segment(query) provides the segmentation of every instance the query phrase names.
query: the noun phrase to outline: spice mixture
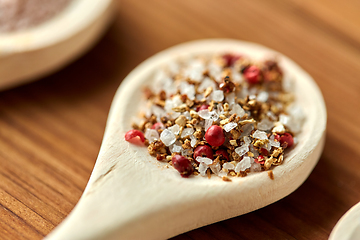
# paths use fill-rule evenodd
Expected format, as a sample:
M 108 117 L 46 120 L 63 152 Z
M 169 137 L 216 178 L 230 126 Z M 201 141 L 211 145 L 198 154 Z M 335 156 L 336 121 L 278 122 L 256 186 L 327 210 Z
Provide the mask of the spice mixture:
M 0 32 L 8 32 L 17 31 L 32 27 L 40 24 L 48 20 L 64 9 L 68 5 L 71 0 L 0 0 Z
M 128 131 L 125 135 L 127 142 L 139 137 L 148 147 L 148 153 L 160 161 L 168 161 L 184 178 L 191 175 L 212 176 L 217 176 L 226 181 L 232 181 L 229 177 L 238 176 L 244 177 L 251 172 L 267 171 L 275 166 L 283 163 L 285 150 L 292 147 L 296 142 L 294 135 L 300 131 L 304 116 L 301 108 L 294 103 L 294 96 L 291 90 L 291 81 L 285 78 L 282 70 L 276 61 L 270 60 L 255 62 L 241 55 L 233 53 L 228 53 L 223 55 L 203 56 L 197 56 L 168 63 L 167 67 L 159 71 L 155 77 L 153 84 L 145 89 L 145 94 L 147 101 L 141 116 L 142 120 L 133 124 L 133 130 Z M 271 170 L 268 175 L 274 177 Z

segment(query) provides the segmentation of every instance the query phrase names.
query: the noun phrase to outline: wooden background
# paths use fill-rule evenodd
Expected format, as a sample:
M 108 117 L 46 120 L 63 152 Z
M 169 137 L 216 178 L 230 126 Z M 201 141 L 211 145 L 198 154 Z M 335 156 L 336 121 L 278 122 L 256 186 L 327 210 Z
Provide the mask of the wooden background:
M 198 0 L 117 0 L 117 15 L 105 35 L 96 46 L 85 55 L 64 69 L 39 81 L 0 93 L 0 239 L 40 239 L 46 235 L 64 219 L 78 201 L 90 175 L 100 147 L 109 108 L 114 94 L 121 81 L 136 65 L 157 52 L 181 42 L 203 38 L 234 38 L 260 43 L 283 53 L 294 60 L 313 76 L 323 92 L 328 112 L 328 125 L 325 149 L 317 166 L 306 182 L 291 195 L 267 207 L 248 214 L 188 232 L 173 238 L 174 240 L 203 239 L 327 239 L 338 219 L 352 206 L 360 200 L 360 116 L 359 112 L 360 94 L 360 2 L 355 0 L 348 0 L 345 5 L 341 0 L 298 1 L 270 0 Z

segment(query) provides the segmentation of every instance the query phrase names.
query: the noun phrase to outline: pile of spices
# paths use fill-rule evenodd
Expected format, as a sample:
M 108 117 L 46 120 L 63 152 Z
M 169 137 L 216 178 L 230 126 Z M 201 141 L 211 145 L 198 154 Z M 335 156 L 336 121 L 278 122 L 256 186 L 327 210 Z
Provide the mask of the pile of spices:
M 304 116 L 301 108 L 294 103 L 294 96 L 291 90 L 291 80 L 284 80 L 284 73 L 276 61 L 270 60 L 255 62 L 241 55 L 233 53 L 228 53 L 223 55 L 201 56 L 196 56 L 170 63 L 155 75 L 151 88 L 146 86 L 145 93 L 147 100 L 142 116 L 142 122 L 134 123 L 133 128 L 125 134 L 125 140 L 130 141 L 139 137 L 148 147 L 148 153 L 160 161 L 168 161 L 184 178 L 193 175 L 210 176 L 215 175 L 228 182 L 232 176 L 245 176 L 251 172 L 267 171 L 274 166 L 282 164 L 284 160 L 284 151 L 297 143 L 294 135 L 300 132 Z
M 71 0 L 0 0 L 0 32 L 10 32 L 22 30 L 38 25 L 50 19 L 60 12 L 68 5 Z

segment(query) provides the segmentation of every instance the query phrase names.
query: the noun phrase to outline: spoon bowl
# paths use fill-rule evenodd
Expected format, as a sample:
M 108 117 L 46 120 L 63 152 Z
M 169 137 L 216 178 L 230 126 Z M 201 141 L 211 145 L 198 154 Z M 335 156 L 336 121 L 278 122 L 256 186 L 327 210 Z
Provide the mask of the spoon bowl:
M 270 204 L 290 194 L 304 182 L 316 164 L 323 148 L 326 123 L 326 110 L 320 90 L 309 75 L 292 61 L 279 53 L 259 45 L 242 41 L 225 39 L 215 39 L 211 40 L 201 40 L 178 45 L 155 55 L 136 67 L 125 79 L 118 90 L 112 104 L 101 148 L 93 171 L 87 186 L 79 202 L 67 218 L 46 239 L 165 239 L 202 226 L 250 212 Z M 238 52 L 256 59 L 276 56 L 282 68 L 295 77 L 295 93 L 298 102 L 305 112 L 306 118 L 302 131 L 298 136 L 299 142 L 286 156 L 283 164 L 272 169 L 274 178 L 270 179 L 267 172 L 254 173 L 242 178 L 233 177 L 231 182 L 226 182 L 217 177 L 207 178 L 196 176 L 183 179 L 176 170 L 148 155 L 147 148 L 128 143 L 124 139 L 124 135 L 131 127 L 131 117 L 136 116 L 141 104 L 142 94 L 140 90 L 144 84 L 148 84 L 156 69 L 177 58 L 200 54 Z
M 0 89 L 4 89 L 18 85 L 39 78 L 56 70 L 65 65 L 89 48 L 99 37 L 110 21 L 113 9 L 112 6 L 113 0 L 72 0 L 62 11 L 52 18 L 37 26 L 14 32 L 4 32 L 0 33 Z

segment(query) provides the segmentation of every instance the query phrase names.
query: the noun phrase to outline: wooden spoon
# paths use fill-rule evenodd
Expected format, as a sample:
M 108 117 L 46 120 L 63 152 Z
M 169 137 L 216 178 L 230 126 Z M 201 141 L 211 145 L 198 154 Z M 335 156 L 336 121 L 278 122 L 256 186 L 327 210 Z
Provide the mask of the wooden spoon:
M 51 19 L 43 23 L 38 26 L 16 32 L 6 32 L 0 33 L 0 89 L 12 87 L 43 76 L 57 70 L 78 56 L 90 47 L 100 36 L 103 33 L 111 18 L 113 10 L 112 6 L 113 0 L 72 0 L 67 7 Z
M 259 45 L 242 41 L 223 39 L 195 41 L 179 45 L 159 53 L 139 65 L 127 76 L 118 90 L 112 104 L 101 149 L 87 187 L 75 208 L 63 222 L 45 239 L 165 239 L 202 226 L 250 212 L 270 204 L 290 194 L 304 182 L 316 164 L 323 148 L 326 123 L 326 110 L 321 93 L 311 77 L 292 61 L 281 54 Z M 274 180 L 270 179 L 267 172 L 255 173 L 243 178 L 232 178 L 232 182 L 224 182 L 219 177 L 206 178 L 198 176 L 183 179 L 175 169 L 166 167 L 148 154 L 146 147 L 130 144 L 124 140 L 124 133 L 131 129 L 131 117 L 137 115 L 142 97 L 141 87 L 149 82 L 155 70 L 176 58 L 196 54 L 210 53 L 237 52 L 256 58 L 272 57 L 277 56 L 282 67 L 296 78 L 296 98 L 306 114 L 306 119 L 296 147 L 287 154 L 283 164 L 273 168 Z

